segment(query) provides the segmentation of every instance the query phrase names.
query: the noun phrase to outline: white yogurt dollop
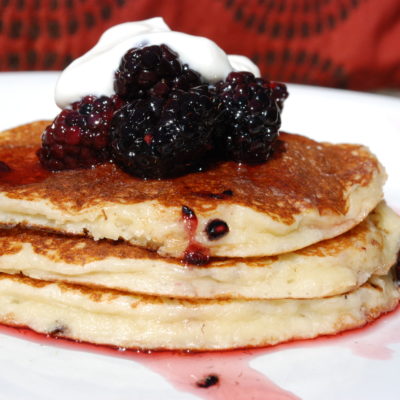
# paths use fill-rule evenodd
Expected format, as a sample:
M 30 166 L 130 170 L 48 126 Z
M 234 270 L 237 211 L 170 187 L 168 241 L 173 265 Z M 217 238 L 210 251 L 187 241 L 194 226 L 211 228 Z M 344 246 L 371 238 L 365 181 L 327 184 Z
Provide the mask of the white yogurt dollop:
M 62 73 L 56 85 L 55 100 L 59 107 L 63 108 L 87 95 L 108 96 L 115 94 L 113 87 L 114 73 L 118 67 L 121 59 L 128 50 L 134 47 L 143 47 L 149 45 L 158 45 L 165 44 L 178 54 L 183 64 L 188 64 L 190 68 L 200 73 L 204 80 L 211 83 L 225 79 L 228 74 L 233 71 L 248 71 L 259 77 L 260 72 L 257 66 L 247 57 L 234 55 L 229 56 L 211 40 L 202 37 L 171 31 L 162 18 L 158 17 L 142 21 L 124 23 L 115 26 L 104 32 L 97 44 L 85 54 L 72 62 Z

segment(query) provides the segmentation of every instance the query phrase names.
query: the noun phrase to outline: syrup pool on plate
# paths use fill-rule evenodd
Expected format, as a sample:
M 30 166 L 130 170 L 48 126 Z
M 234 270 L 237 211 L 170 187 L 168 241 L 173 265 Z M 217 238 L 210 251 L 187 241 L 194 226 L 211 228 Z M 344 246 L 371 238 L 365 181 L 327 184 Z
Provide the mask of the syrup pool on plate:
M 251 399 L 258 400 L 293 400 L 302 398 L 280 386 L 267 376 L 250 365 L 260 357 L 268 357 L 275 353 L 296 349 L 308 349 L 329 346 L 334 346 L 338 348 L 350 349 L 355 356 L 373 360 L 390 360 L 394 355 L 394 351 L 388 346 L 400 343 L 400 321 L 399 314 L 399 306 L 396 310 L 361 328 L 331 336 L 321 337 L 316 339 L 295 341 L 267 348 L 216 352 L 192 353 L 185 353 L 164 351 L 146 353 L 76 342 L 59 338 L 50 337 L 36 333 L 29 329 L 1 326 L 0 333 L 11 335 L 42 344 L 62 347 L 66 349 L 91 352 L 113 357 L 120 357 L 137 362 L 162 376 L 179 391 L 191 393 L 201 399 L 220 400 L 226 399 L 235 400 Z

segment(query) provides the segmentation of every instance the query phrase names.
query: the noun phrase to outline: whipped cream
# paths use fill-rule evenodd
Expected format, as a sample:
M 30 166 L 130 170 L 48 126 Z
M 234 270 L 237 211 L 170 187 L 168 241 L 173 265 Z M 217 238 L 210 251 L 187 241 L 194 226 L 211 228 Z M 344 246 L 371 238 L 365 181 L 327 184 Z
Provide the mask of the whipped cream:
M 228 74 L 233 71 L 250 71 L 256 76 L 260 75 L 258 67 L 247 57 L 235 55 L 228 55 L 212 41 L 206 38 L 173 31 L 166 25 L 162 18 L 158 17 L 142 21 L 119 24 L 105 31 L 95 46 L 85 54 L 72 62 L 62 73 L 57 83 L 55 93 L 55 101 L 59 107 L 63 108 L 87 95 L 108 96 L 115 94 L 113 87 L 114 75 L 124 54 L 131 48 L 165 44 L 178 53 L 182 64 L 188 64 L 190 68 L 200 73 L 204 80 L 211 83 L 225 79 Z

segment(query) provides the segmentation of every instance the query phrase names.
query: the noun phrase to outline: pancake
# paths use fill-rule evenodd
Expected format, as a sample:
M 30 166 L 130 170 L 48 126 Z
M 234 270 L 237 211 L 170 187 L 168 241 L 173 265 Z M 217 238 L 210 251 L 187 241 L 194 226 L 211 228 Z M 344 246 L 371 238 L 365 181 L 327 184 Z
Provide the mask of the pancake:
M 382 198 L 382 187 L 386 177 L 383 168 L 367 148 L 357 145 L 319 143 L 299 135 L 282 133 L 271 160 L 261 165 L 248 166 L 230 162 L 221 163 L 201 173 L 193 173 L 174 179 L 144 181 L 125 174 L 113 164 L 104 164 L 93 169 L 64 171 L 53 173 L 44 171 L 40 166 L 35 153 L 40 145 L 40 134 L 49 122 L 44 121 L 25 125 L 2 133 L 0 137 L 0 160 L 8 164 L 12 172 L 1 172 L 0 183 L 0 224 L 21 224 L 32 227 L 50 229 L 68 234 L 87 234 L 96 240 L 104 238 L 115 240 L 121 238 L 133 244 L 156 250 L 161 254 L 181 258 L 191 241 L 204 247 L 212 256 L 231 257 L 246 257 L 267 256 L 292 251 L 345 232 L 363 220 Z M 215 240 L 210 240 L 205 232 L 208 222 L 219 218 L 227 223 L 230 232 Z M 182 206 L 189 207 L 198 218 L 191 233 L 182 216 Z
M 400 218 L 383 201 L 364 221 L 351 230 L 339 236 L 291 253 L 262 258 L 214 260 L 206 266 L 185 266 L 179 260 L 161 257 L 156 253 L 121 242 L 101 241 L 96 242 L 88 238 L 68 237 L 18 228 L 0 230 L 0 271 L 13 274 L 21 273 L 30 277 L 43 280 L 62 281 L 139 293 L 187 298 L 243 298 L 256 299 L 291 298 L 313 298 L 345 293 L 361 285 L 373 274 L 385 274 L 395 262 L 400 246 Z
M 24 277 L 0 274 L 0 322 L 8 325 L 25 326 L 42 333 L 82 341 L 128 348 L 151 349 L 168 349 L 213 350 L 272 345 L 292 339 L 313 338 L 319 335 L 334 334 L 344 330 L 361 326 L 382 314 L 395 308 L 399 299 L 399 290 L 392 276 L 373 277 L 361 287 L 347 294 L 319 299 L 299 300 L 179 300 L 171 298 L 130 295 L 110 290 L 98 290 L 68 284 L 39 281 Z

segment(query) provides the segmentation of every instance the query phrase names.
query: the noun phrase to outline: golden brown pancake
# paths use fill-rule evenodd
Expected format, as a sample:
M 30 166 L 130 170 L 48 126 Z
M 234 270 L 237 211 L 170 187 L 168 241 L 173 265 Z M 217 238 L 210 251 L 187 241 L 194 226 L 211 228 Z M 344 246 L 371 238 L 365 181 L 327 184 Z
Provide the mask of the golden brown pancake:
M 214 260 L 206 266 L 186 266 L 177 259 L 163 258 L 154 252 L 134 246 L 122 241 L 118 242 L 103 240 L 96 242 L 89 238 L 70 237 L 18 228 L 0 230 L 0 271 L 13 274 L 22 273 L 27 276 L 37 279 L 78 283 L 91 286 L 104 287 L 139 293 L 187 298 L 240 298 L 257 299 L 322 297 L 345 293 L 365 283 L 372 274 L 385 274 L 395 262 L 400 246 L 400 218 L 383 201 L 363 222 L 344 234 L 297 251 L 276 256 L 246 259 L 226 259 Z
M 168 349 L 213 350 L 272 345 L 292 339 L 313 338 L 319 335 L 334 334 L 344 330 L 361 326 L 382 314 L 395 308 L 399 299 L 399 290 L 392 276 L 373 277 L 361 287 L 346 294 L 318 299 L 298 300 L 179 300 L 171 298 L 133 295 L 110 290 L 99 290 L 69 284 L 38 281 L 23 277 L 0 274 L 0 322 L 11 325 L 25 326 L 42 333 L 88 342 L 129 348 L 152 349 Z
M 110 162 L 92 169 L 65 171 L 51 173 L 41 169 L 35 153 L 40 145 L 40 135 L 47 122 L 28 124 L 0 134 L 0 160 L 8 164 L 13 171 L 0 174 L 0 224 L 21 224 L 37 228 L 42 227 L 69 234 L 87 234 L 97 240 L 104 238 L 115 240 L 121 238 L 133 244 L 156 250 L 163 255 L 182 257 L 189 244 L 190 236 L 182 219 L 182 207 L 187 206 L 197 215 L 198 225 L 191 239 L 208 249 L 212 256 L 233 257 L 267 256 L 292 251 L 345 232 L 363 220 L 382 198 L 382 186 L 386 178 L 384 170 L 374 156 L 364 146 L 345 144 L 337 145 L 316 142 L 303 136 L 282 133 L 271 160 L 261 165 L 248 166 L 230 162 L 220 163 L 204 172 L 188 174 L 179 178 L 146 181 L 127 175 Z M 210 240 L 205 232 L 208 222 L 220 218 L 228 224 L 229 232 L 218 240 Z

